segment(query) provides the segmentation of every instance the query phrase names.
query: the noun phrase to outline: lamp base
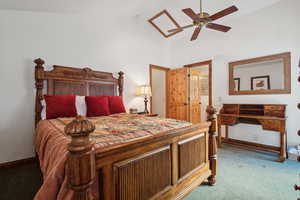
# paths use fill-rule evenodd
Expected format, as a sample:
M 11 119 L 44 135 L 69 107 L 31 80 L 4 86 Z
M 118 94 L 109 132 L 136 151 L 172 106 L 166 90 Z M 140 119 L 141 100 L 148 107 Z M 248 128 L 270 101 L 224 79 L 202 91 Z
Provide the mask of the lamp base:
M 145 107 L 144 113 L 146 114 L 149 114 L 149 112 L 147 108 L 148 101 L 147 96 L 146 95 L 144 99 Z

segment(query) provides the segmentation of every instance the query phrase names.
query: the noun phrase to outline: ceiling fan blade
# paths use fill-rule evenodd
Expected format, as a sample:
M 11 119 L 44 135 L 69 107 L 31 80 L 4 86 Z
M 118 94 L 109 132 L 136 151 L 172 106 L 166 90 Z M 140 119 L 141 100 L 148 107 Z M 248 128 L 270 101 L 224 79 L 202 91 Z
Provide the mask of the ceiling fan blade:
M 218 31 L 227 32 L 232 28 L 230 27 L 218 24 L 212 23 L 208 23 L 206 26 L 207 28 L 217 30 Z
M 182 11 L 191 18 L 191 19 L 196 20 L 199 18 L 197 14 L 190 8 L 185 8 L 187 9 L 183 9 Z
M 221 18 L 225 16 L 235 12 L 239 10 L 238 9 L 236 6 L 232 6 L 219 12 L 209 17 L 213 22 L 215 20 Z
M 190 24 L 192 25 L 187 25 L 180 28 L 183 29 L 189 28 L 194 26 L 194 24 Z M 181 30 L 177 28 L 175 29 L 168 30 L 168 32 L 174 32 L 179 30 Z
M 197 27 L 194 32 L 191 38 L 191 42 L 192 41 L 197 39 L 199 34 L 201 30 L 201 27 Z

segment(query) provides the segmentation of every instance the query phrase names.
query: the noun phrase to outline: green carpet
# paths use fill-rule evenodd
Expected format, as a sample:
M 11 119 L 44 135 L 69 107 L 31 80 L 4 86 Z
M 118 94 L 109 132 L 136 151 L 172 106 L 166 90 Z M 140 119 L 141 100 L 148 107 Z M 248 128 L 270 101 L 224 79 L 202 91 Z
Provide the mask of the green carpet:
M 296 200 L 298 193 L 293 188 L 294 184 L 299 183 L 300 163 L 294 161 L 288 160 L 284 163 L 274 162 L 278 158 L 273 154 L 244 150 L 225 145 L 219 151 L 218 157 L 219 163 L 217 179 L 217 185 L 213 186 L 200 186 L 189 195 L 186 198 L 186 200 Z
M 199 187 L 186 197 L 186 200 L 297 200 L 297 194 L 292 188 L 295 183 L 299 183 L 300 163 L 289 160 L 282 164 L 274 161 L 278 158 L 275 155 L 266 153 L 245 150 L 225 145 L 219 152 L 218 156 L 219 164 L 217 182 L 217 186 L 203 186 Z M 31 164 L 23 166 L 0 170 L 0 200 L 32 200 L 34 196 L 41 184 L 42 179 L 38 164 Z

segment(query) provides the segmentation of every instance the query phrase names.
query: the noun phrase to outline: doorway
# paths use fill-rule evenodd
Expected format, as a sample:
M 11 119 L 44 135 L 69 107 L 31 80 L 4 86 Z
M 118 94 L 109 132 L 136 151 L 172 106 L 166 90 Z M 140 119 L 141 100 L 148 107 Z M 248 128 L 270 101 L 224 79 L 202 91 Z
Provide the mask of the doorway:
M 161 117 L 166 118 L 167 116 L 167 73 L 170 69 L 165 67 L 154 65 L 150 65 L 149 69 L 150 79 L 150 84 L 152 91 L 152 95 L 150 99 L 151 103 L 151 113 L 156 114 L 157 114 Z
M 200 75 L 200 90 L 201 108 L 201 121 L 206 121 L 207 116 L 206 111 L 206 109 L 208 105 L 212 105 L 212 60 L 208 60 L 208 61 L 194 63 L 186 65 L 183 66 L 191 69 L 199 71 Z
M 181 68 L 176 69 L 172 69 L 155 65 L 149 65 L 150 85 L 152 89 L 151 106 L 151 113 L 157 114 L 161 117 L 166 117 L 190 121 L 194 121 L 197 123 L 200 121 L 206 121 L 207 116 L 206 113 L 206 109 L 208 105 L 212 105 L 212 59 L 207 61 L 194 63 L 185 65 Z M 175 94 L 176 98 L 171 101 L 172 93 L 176 93 L 176 91 L 182 89 L 182 91 L 178 91 L 181 95 Z M 187 82 L 186 83 L 188 73 L 192 82 Z M 173 104 L 177 104 L 177 108 L 171 109 Z M 198 87 L 191 87 L 193 81 Z M 195 80 L 193 77 L 195 74 Z M 172 102 L 171 106 L 170 102 Z M 188 95 L 193 94 L 195 95 Z

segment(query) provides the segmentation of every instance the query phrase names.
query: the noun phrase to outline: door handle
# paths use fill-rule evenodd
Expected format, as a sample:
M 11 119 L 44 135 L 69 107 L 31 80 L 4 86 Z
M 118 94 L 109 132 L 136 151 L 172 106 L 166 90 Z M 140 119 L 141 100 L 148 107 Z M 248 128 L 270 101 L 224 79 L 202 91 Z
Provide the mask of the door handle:
M 183 104 L 186 106 L 189 104 L 185 103 Z

